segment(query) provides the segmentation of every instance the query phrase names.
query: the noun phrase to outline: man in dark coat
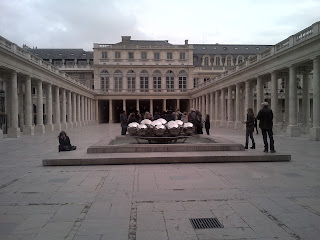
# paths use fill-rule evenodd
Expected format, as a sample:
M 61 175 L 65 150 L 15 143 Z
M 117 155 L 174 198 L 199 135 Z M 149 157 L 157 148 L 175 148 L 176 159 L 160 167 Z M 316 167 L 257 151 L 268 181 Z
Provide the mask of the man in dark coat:
M 121 129 L 121 135 L 126 135 L 127 127 L 127 116 L 125 111 L 121 111 L 120 117 Z
M 272 129 L 273 125 L 273 114 L 272 110 L 268 107 L 268 102 L 264 102 L 262 103 L 263 107 L 259 112 L 257 116 L 257 119 L 260 120 L 260 127 L 262 131 L 262 133 L 264 144 L 264 152 L 268 152 L 268 147 L 267 134 L 268 134 L 270 141 L 270 151 L 271 153 L 275 153 L 274 144 L 273 133 Z

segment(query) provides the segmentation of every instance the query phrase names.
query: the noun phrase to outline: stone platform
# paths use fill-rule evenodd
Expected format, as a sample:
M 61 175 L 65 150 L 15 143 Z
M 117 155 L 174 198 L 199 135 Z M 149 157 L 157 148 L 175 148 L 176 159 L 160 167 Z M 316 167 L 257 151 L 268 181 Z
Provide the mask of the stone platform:
M 74 157 L 65 155 L 59 158 L 43 159 L 43 166 L 72 166 L 95 165 L 151 164 L 182 163 L 216 163 L 239 162 L 266 162 L 287 161 L 291 161 L 291 155 L 285 154 L 274 154 L 262 153 L 255 151 L 244 151 L 244 145 L 225 140 L 220 140 L 204 137 L 195 136 L 193 139 L 188 139 L 189 143 L 171 144 L 134 144 L 136 141 L 129 137 L 117 137 L 110 141 L 103 139 L 87 149 L 87 153 L 81 156 Z

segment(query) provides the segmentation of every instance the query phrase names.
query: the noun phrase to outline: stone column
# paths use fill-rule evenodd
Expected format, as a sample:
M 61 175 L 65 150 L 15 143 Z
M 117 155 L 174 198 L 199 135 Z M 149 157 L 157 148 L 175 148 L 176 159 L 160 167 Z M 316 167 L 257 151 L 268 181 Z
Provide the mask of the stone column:
M 87 105 L 88 101 L 87 103 L 88 98 L 86 96 L 82 97 L 84 98 L 84 121 L 85 125 L 88 125 L 88 103 Z
M 24 103 L 23 90 L 23 86 L 22 82 L 19 82 L 18 86 L 19 92 L 18 96 L 19 102 L 19 123 L 20 131 L 23 132 L 24 128 L 23 130 L 24 124 Z
M 96 123 L 99 123 L 99 104 L 98 100 L 95 100 L 95 119 Z
M 273 133 L 275 134 L 279 134 L 281 131 L 281 125 L 279 124 L 278 107 L 278 81 L 277 74 L 274 70 L 271 74 L 271 110 L 272 108 L 274 118 L 273 119 Z
M 76 97 L 76 93 L 72 92 L 72 123 L 73 127 L 77 127 L 77 106 Z
M 150 113 L 153 117 L 153 99 L 150 99 Z
M 219 109 L 219 92 L 217 89 L 215 92 L 215 125 L 214 123 L 215 127 L 220 126 L 220 122 Z
M 88 108 L 88 118 L 89 124 L 92 124 L 92 102 L 91 98 L 88 98 L 89 105 Z
M 206 108 L 205 95 L 202 95 L 201 98 L 201 113 L 203 117 L 205 116 L 206 112 Z
M 180 110 L 180 99 L 177 99 L 177 105 L 176 103 L 177 107 L 176 108 Z
M 77 102 L 77 111 L 76 109 L 77 113 L 77 126 L 82 126 L 81 115 L 81 99 L 79 94 L 76 94 Z
M 67 94 L 67 101 L 68 105 L 67 112 L 67 122 L 68 128 L 72 128 L 73 127 L 72 118 L 72 106 L 71 91 L 68 91 Z
M 66 90 L 63 88 L 61 88 L 62 101 L 61 116 L 61 128 L 63 129 L 67 129 L 66 116 Z
M 234 127 L 235 129 L 239 129 L 243 127 L 243 125 L 240 118 L 240 105 L 241 107 L 240 100 L 241 102 L 240 95 L 240 91 L 241 83 L 237 83 L 236 85 L 235 98 L 235 122 Z
M 204 112 L 203 116 L 205 120 L 206 115 L 209 114 L 210 116 L 209 108 L 210 110 L 210 103 L 209 96 L 210 98 L 209 94 L 205 94 L 204 96 L 205 98 L 205 114 Z
M 264 101 L 263 95 L 264 91 L 263 86 L 263 81 L 261 77 L 259 76 L 257 79 L 256 94 L 257 94 L 256 101 L 256 112 L 258 112 L 261 108 L 262 101 L 263 103 Z
M 232 88 L 234 88 L 230 85 L 229 87 L 228 85 L 228 100 L 227 98 L 228 104 L 228 113 L 227 111 L 228 116 L 227 127 L 230 128 L 234 128 L 234 124 L 235 124 L 233 120 L 233 109 L 232 105 L 233 107 L 232 100 Z
M 17 80 L 18 82 L 17 76 L 17 72 L 15 71 L 14 70 L 11 74 L 10 79 L 10 83 L 9 81 L 10 87 L 9 86 L 10 94 L 10 102 L 9 107 L 10 107 L 9 111 L 10 115 L 10 120 L 9 125 L 8 132 L 7 136 L 10 138 L 16 138 L 20 136 L 20 129 L 18 126 L 18 97 Z
M 302 93 L 302 124 L 301 129 L 302 133 L 310 133 L 309 116 L 310 103 L 309 84 L 309 73 L 308 71 L 304 71 L 303 74 Z
M 85 113 L 84 104 L 85 104 L 84 100 L 84 96 L 80 96 L 81 100 L 81 104 L 80 102 L 81 106 L 81 125 L 84 126 L 85 126 L 85 117 L 84 119 Z
M 225 92 L 226 92 L 225 88 L 222 88 L 221 91 L 221 106 L 220 110 L 221 114 L 221 118 L 220 127 L 225 127 L 227 126 L 226 117 L 226 109 Z
M 320 139 L 320 60 L 318 56 L 317 58 L 313 59 L 313 126 L 310 130 L 310 136 L 312 140 L 316 140 L 319 141 Z
M 32 99 L 32 94 L 31 81 L 31 77 L 29 76 L 27 76 L 25 80 L 25 106 L 24 104 L 25 112 L 25 123 L 23 133 L 25 135 L 34 135 L 34 127 L 32 123 L 32 106 L 33 108 Z
M 289 67 L 289 124 L 287 128 L 287 135 L 291 137 L 296 137 L 300 136 L 300 130 L 297 124 L 297 81 L 296 70 L 294 66 Z
M 126 111 L 126 99 L 123 99 L 123 111 Z
M 61 130 L 61 124 L 60 107 L 60 103 L 59 88 L 57 85 L 55 88 L 54 97 L 55 107 L 54 124 L 54 129 L 57 130 Z
M 166 99 L 163 99 L 163 111 L 166 111 Z
M 45 131 L 48 132 L 52 132 L 54 128 L 52 120 L 53 113 L 52 104 L 53 106 L 52 99 L 52 85 L 50 84 L 46 84 L 46 101 L 47 117 L 47 121 L 45 127 Z
M 42 82 L 41 80 L 37 80 L 37 124 L 35 127 L 35 132 L 41 134 L 45 132 L 45 128 L 43 122 L 43 93 Z
M 109 99 L 109 123 L 113 123 L 113 106 L 112 101 L 113 100 Z
M 214 100 L 214 92 L 211 92 L 210 95 L 210 112 L 209 110 L 210 119 L 212 123 L 211 125 L 213 125 L 214 119 L 214 105 L 215 107 Z
M 139 103 L 139 99 L 137 99 L 136 102 L 136 110 L 139 111 L 140 111 L 139 108 L 140 108 Z
M 287 75 L 285 78 L 285 126 L 287 127 L 289 124 L 289 80 Z

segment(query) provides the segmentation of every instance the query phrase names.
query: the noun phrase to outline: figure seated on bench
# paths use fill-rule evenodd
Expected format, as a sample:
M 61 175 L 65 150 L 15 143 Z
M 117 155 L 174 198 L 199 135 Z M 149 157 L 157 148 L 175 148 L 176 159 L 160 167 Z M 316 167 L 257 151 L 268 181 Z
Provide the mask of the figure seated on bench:
M 59 139 L 59 152 L 62 151 L 69 151 L 76 150 L 77 147 L 76 146 L 72 146 L 70 142 L 70 140 L 66 133 L 67 132 L 61 131 L 58 137 Z

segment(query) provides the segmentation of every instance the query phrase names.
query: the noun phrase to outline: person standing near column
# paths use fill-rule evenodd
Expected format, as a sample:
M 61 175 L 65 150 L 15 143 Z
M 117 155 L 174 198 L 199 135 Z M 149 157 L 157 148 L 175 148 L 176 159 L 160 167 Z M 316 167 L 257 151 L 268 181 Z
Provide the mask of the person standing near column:
M 122 110 L 121 114 L 120 115 L 121 127 L 122 131 L 121 129 L 121 135 L 126 135 L 127 127 L 127 117 L 126 112 Z
M 242 123 L 246 124 L 246 138 L 245 149 L 248 149 L 249 136 L 252 141 L 252 147 L 249 148 L 251 149 L 255 149 L 255 143 L 253 135 L 255 124 L 255 120 L 253 110 L 252 108 L 248 108 L 247 111 L 247 120 Z
M 263 107 L 259 112 L 257 116 L 257 119 L 260 120 L 260 125 L 259 125 L 262 131 L 262 133 L 264 144 L 264 152 L 268 152 L 268 147 L 267 134 L 268 134 L 270 141 L 270 151 L 271 153 L 275 153 L 274 144 L 273 133 L 272 129 L 273 125 L 273 114 L 272 110 L 268 107 L 268 102 L 264 102 L 262 103 Z

